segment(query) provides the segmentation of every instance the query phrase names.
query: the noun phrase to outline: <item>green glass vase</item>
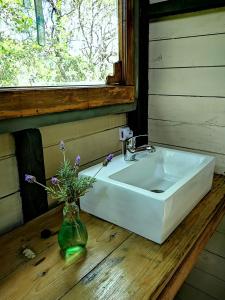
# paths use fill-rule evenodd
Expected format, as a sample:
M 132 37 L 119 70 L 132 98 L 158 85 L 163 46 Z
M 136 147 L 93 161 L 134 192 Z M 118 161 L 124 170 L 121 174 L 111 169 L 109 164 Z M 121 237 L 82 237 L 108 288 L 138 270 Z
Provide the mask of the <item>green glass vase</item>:
M 66 258 L 73 256 L 79 256 L 82 254 L 86 253 L 86 247 L 88 236 L 87 230 L 85 224 L 81 221 L 79 213 L 79 209 L 78 205 L 74 202 L 70 203 L 66 203 L 63 209 L 63 222 L 61 226 L 60 230 L 58 234 L 58 243 L 61 249 L 62 254 Z

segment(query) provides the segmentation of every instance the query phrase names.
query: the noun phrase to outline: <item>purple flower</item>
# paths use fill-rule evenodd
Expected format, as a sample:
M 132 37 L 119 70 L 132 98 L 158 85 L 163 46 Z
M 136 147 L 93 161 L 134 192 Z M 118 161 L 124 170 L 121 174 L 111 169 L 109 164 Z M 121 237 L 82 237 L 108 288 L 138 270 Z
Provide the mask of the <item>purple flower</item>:
M 113 154 L 109 154 L 105 159 L 103 162 L 103 166 L 107 166 L 110 161 L 112 160 L 113 156 Z
M 62 151 L 65 151 L 65 145 L 64 141 L 61 140 L 59 145 L 59 149 Z
M 113 157 L 113 154 L 109 154 L 106 158 L 106 159 L 109 163 L 112 159 Z
M 36 180 L 35 176 L 27 174 L 25 174 L 25 181 L 29 183 L 34 183 Z
M 77 155 L 76 159 L 75 160 L 75 165 L 78 166 L 80 165 L 80 161 L 81 159 L 80 155 Z
M 53 177 L 51 178 L 51 182 L 54 186 L 55 185 L 59 184 L 59 180 L 55 177 Z

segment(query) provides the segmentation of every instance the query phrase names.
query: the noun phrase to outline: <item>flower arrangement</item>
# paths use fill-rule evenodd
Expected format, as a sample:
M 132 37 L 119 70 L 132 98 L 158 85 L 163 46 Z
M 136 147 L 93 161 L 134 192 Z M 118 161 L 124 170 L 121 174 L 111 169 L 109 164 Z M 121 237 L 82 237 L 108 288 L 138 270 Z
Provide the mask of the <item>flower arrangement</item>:
M 51 183 L 52 185 L 48 187 L 44 185 L 37 181 L 35 176 L 27 174 L 25 174 L 25 181 L 29 183 L 34 183 L 39 185 L 43 187 L 52 198 L 57 200 L 60 202 L 65 202 L 65 204 L 76 202 L 76 204 L 79 204 L 79 198 L 85 194 L 93 185 L 96 180 L 95 178 L 98 173 L 103 167 L 107 166 L 110 161 L 112 160 L 113 156 L 112 154 L 109 154 L 103 162 L 102 165 L 98 171 L 93 177 L 85 176 L 79 176 L 79 172 L 81 157 L 78 155 L 75 159 L 73 166 L 66 158 L 65 151 L 66 151 L 64 142 L 62 140 L 59 145 L 59 148 L 62 153 L 63 157 L 63 161 L 60 168 L 57 172 L 56 176 L 51 178 Z
M 34 183 L 39 185 L 45 189 L 50 196 L 60 202 L 64 202 L 63 215 L 63 221 L 60 229 L 58 233 L 58 243 L 61 249 L 62 254 L 66 260 L 72 257 L 78 257 L 86 252 L 86 245 L 88 238 L 87 230 L 85 225 L 81 220 L 79 214 L 79 198 L 85 194 L 93 185 L 96 180 L 95 178 L 99 171 L 104 167 L 112 160 L 113 156 L 112 153 L 108 155 L 103 162 L 102 165 L 93 177 L 87 176 L 80 176 L 79 171 L 81 158 L 78 154 L 73 164 L 68 160 L 67 161 L 65 153 L 66 151 L 64 141 L 60 141 L 59 148 L 63 156 L 63 161 L 55 177 L 51 177 L 51 186 L 46 186 L 37 181 L 36 177 L 29 174 L 25 174 L 25 181 L 29 183 Z

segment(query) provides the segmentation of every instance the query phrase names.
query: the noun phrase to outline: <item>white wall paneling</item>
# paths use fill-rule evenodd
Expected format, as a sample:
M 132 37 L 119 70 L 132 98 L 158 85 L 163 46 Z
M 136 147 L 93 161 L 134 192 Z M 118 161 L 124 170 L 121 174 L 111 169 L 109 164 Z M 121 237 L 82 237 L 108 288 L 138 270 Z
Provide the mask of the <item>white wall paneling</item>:
M 202 66 L 218 66 L 225 65 L 225 57 L 224 53 L 225 45 L 225 32 L 224 34 L 203 36 L 196 36 L 194 37 L 173 39 L 154 41 L 150 42 L 149 51 L 149 65 L 152 68 L 162 68 Z
M 81 168 L 90 166 L 97 163 L 101 160 L 108 154 L 118 152 L 121 148 L 121 144 L 119 140 L 119 127 L 126 124 L 126 114 L 120 114 L 116 115 L 111 115 L 90 119 L 40 128 L 42 135 L 44 156 L 46 176 L 47 180 L 56 174 L 62 160 L 62 155 L 58 147 L 60 140 L 64 140 L 66 147 L 66 155 L 69 160 L 73 161 L 78 154 L 81 156 Z M 55 205 L 55 201 L 49 197 L 48 202 L 50 206 Z
M 164 18 L 155 22 L 150 23 L 149 32 L 149 40 L 156 40 L 177 38 L 184 37 L 189 37 L 203 35 L 207 35 L 225 33 L 224 18 L 225 8 L 217 8 L 219 9 L 214 9 L 202 11 L 194 13 L 190 13 Z
M 79 121 L 60 124 L 44 127 L 40 128 L 42 136 L 42 140 L 44 148 L 49 146 L 58 144 L 60 140 L 68 141 L 72 139 L 78 138 L 84 136 L 86 136 L 109 129 L 121 126 L 126 124 L 126 114 L 119 114 L 117 115 L 111 115 L 95 118 L 84 120 Z
M 22 211 L 22 207 L 21 200 L 19 192 L 16 193 L 7 197 L 3 198 L 0 199 L 0 234 L 1 234 L 10 230 L 17 226 L 21 225 L 23 222 Z
M 13 136 L 10 134 L 1 134 L 0 137 L 0 234 L 1 234 L 17 226 L 22 223 L 22 209 L 21 200 L 19 192 L 19 181 L 18 177 L 17 164 L 15 154 L 15 146 Z
M 216 172 L 224 175 L 225 169 L 225 86 L 224 82 L 225 74 L 225 29 L 224 25 L 225 15 L 225 8 L 220 8 L 205 11 L 164 18 L 151 23 L 150 24 L 149 67 L 149 110 L 148 114 L 149 122 L 149 139 L 154 142 L 170 147 L 179 148 L 185 150 L 210 154 L 216 157 Z
M 149 93 L 152 94 L 177 95 L 183 95 L 198 96 L 225 97 L 225 86 L 224 82 L 225 74 L 225 67 L 206 67 L 201 68 L 182 68 L 160 69 L 150 69 L 149 72 Z
M 223 98 L 192 97 L 175 96 L 153 95 L 149 95 L 149 113 L 148 111 L 149 118 L 156 119 L 171 121 L 179 122 L 183 122 L 205 126 L 208 125 L 225 126 L 225 99 Z
M 0 198 L 4 197 L 10 194 L 14 193 L 19 190 L 19 181 L 18 177 L 17 164 L 15 156 L 4 159 L 0 159 Z
M 67 158 L 73 161 L 78 154 L 81 156 L 81 164 L 85 164 L 96 159 L 108 154 L 112 152 L 115 152 L 119 150 L 121 146 L 119 141 L 118 128 L 115 128 L 88 136 L 72 140 L 65 143 L 66 148 L 66 152 Z M 46 178 L 50 178 L 50 177 L 55 175 L 58 168 L 62 159 L 62 154 L 59 150 L 58 145 L 55 146 L 44 148 L 44 158 L 45 164 Z

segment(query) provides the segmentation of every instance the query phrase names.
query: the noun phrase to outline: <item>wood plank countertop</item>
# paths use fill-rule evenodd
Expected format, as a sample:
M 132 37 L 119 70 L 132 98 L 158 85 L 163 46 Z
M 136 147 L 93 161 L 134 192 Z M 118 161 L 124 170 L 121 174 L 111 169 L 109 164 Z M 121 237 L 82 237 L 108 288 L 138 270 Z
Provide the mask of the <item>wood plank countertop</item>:
M 61 223 L 62 208 L 58 207 L 5 235 L 0 238 L 0 299 L 33 299 L 49 300 L 54 299 L 102 299 L 114 299 L 118 300 L 125 299 L 172 299 L 190 271 L 196 261 L 198 256 L 223 216 L 225 211 L 225 177 L 216 175 L 214 179 L 213 188 L 185 219 L 162 245 L 157 244 L 117 226 L 84 213 L 80 214 L 87 226 L 89 237 L 87 248 L 87 255 L 77 263 L 67 264 L 60 255 L 57 240 L 57 232 Z M 31 249 L 38 255 L 33 259 L 27 261 L 21 253 L 25 246 Z M 47 239 L 42 239 L 40 235 L 41 231 L 47 228 L 54 233 Z

